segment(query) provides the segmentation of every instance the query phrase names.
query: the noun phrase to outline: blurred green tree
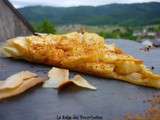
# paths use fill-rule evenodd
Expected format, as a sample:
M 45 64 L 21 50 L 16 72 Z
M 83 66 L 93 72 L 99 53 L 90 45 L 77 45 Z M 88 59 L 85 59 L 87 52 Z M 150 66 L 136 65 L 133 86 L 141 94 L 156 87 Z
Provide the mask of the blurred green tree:
M 160 32 L 160 23 L 157 27 L 157 28 L 156 32 Z
M 117 39 L 121 38 L 122 39 L 137 40 L 137 37 L 135 36 L 133 36 L 133 29 L 128 27 L 126 27 L 125 30 L 125 32 L 120 30 L 121 29 L 114 29 L 113 31 L 107 32 L 101 32 L 98 34 L 105 38 L 113 38 Z
M 50 33 L 55 34 L 56 33 L 55 24 L 54 23 L 49 21 L 50 20 L 45 19 L 45 20 L 37 24 L 36 23 L 34 24 L 33 25 L 35 31 L 41 33 Z

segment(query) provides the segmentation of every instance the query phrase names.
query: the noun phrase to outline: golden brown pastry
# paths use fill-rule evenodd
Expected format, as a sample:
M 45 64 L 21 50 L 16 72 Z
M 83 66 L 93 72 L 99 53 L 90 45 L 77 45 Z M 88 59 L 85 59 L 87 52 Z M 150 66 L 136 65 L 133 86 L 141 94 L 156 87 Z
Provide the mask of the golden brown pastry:
M 3 52 L 5 56 L 14 58 L 19 59 L 23 59 L 32 62 L 45 64 L 64 68 L 72 70 L 90 74 L 95 75 L 100 77 L 117 79 L 129 82 L 135 84 L 140 85 L 157 88 L 160 88 L 160 75 L 155 74 L 145 67 L 142 60 L 137 59 L 125 53 L 120 49 L 112 45 L 105 44 L 104 39 L 96 34 L 92 33 L 86 33 L 82 34 L 80 33 L 74 32 L 69 34 L 57 35 L 44 35 L 36 36 L 20 37 L 8 40 L 6 44 L 5 44 L 3 48 Z

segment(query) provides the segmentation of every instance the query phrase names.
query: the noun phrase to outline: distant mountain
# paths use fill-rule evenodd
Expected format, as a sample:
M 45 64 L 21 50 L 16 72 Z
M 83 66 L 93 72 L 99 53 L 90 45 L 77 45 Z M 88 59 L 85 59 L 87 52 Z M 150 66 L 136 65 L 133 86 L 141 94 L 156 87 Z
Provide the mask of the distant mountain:
M 160 3 L 158 2 L 149 2 L 151 3 L 146 3 L 126 4 L 114 4 L 99 6 L 95 7 L 91 6 L 68 7 L 59 7 L 39 6 L 25 7 L 19 9 L 22 14 L 31 22 L 37 22 L 41 21 L 45 19 L 49 19 L 50 21 L 54 21 L 55 24 L 62 24 L 60 25 L 69 24 L 77 24 L 98 25 L 143 25 L 160 23 Z

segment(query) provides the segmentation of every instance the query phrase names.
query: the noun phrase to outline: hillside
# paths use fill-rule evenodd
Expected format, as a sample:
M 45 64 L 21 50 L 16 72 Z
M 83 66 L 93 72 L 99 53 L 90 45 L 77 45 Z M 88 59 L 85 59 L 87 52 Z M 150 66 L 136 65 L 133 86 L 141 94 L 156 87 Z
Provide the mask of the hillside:
M 97 25 L 144 25 L 160 23 L 160 3 L 156 2 L 149 2 L 151 3 L 123 4 L 114 4 L 99 6 L 95 7 L 89 6 L 69 7 L 58 7 L 40 6 L 36 6 L 20 8 L 20 12 L 31 22 L 39 22 L 45 19 L 49 19 L 50 21 L 54 21 L 55 24 L 63 25 L 70 24 L 76 24 Z

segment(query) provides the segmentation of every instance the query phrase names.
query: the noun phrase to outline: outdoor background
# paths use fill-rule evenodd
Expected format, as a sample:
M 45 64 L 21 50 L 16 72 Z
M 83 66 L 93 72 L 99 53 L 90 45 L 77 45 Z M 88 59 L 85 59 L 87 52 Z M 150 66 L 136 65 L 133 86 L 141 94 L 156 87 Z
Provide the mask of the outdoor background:
M 83 30 L 91 32 L 95 32 L 102 36 L 106 38 L 112 38 L 119 39 L 119 38 L 132 40 L 137 41 L 142 41 L 147 39 L 151 40 L 160 39 L 160 0 L 154 0 L 156 1 L 148 0 L 126 0 L 128 1 L 122 0 L 47 0 L 39 2 L 40 1 L 26 0 L 9 0 L 24 16 L 31 24 L 34 28 L 36 32 L 53 33 L 64 33 L 74 31 Z

